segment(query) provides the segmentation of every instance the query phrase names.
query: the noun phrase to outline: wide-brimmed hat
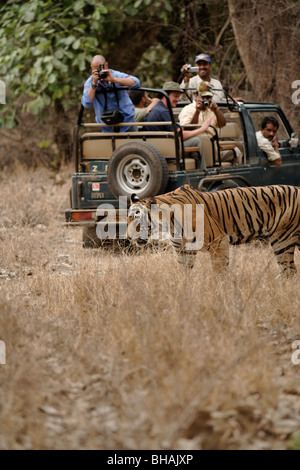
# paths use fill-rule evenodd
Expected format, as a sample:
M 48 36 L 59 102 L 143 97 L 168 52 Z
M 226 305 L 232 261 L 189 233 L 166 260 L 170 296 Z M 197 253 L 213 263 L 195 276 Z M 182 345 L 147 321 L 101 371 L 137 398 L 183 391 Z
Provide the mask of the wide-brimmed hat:
M 182 91 L 179 84 L 175 82 L 171 81 L 167 81 L 169 82 L 165 82 L 163 86 L 163 91 L 171 91 L 182 92 Z

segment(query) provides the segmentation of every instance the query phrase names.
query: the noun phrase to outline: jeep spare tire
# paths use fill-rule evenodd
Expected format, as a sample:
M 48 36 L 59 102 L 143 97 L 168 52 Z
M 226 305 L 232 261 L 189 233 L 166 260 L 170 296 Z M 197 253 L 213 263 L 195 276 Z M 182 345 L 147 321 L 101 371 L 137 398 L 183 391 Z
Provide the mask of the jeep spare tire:
M 109 186 L 112 193 L 117 197 L 125 195 L 129 197 L 133 193 L 137 194 L 139 198 L 143 198 L 163 193 L 166 188 L 168 180 L 168 169 L 166 160 L 157 148 L 147 142 L 133 141 L 122 145 L 114 151 L 109 160 L 107 171 L 107 177 Z

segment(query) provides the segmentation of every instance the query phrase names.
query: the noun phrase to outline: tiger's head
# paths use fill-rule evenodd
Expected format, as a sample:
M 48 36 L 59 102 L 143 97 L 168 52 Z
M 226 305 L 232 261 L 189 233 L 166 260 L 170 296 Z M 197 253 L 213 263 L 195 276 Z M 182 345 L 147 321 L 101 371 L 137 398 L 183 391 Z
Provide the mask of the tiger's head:
M 148 198 L 140 200 L 136 194 L 131 194 L 131 204 L 129 208 L 128 215 L 127 238 L 135 244 L 140 245 L 145 245 L 149 240 L 151 236 L 151 204 L 155 203 L 155 198 Z

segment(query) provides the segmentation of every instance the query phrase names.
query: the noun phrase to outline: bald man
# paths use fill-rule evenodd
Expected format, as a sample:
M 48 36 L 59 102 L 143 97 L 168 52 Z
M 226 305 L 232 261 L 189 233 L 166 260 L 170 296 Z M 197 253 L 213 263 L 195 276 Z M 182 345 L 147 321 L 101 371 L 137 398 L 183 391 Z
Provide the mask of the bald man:
M 118 108 L 124 118 L 122 122 L 133 122 L 134 118 L 135 110 L 126 90 L 117 90 L 121 86 L 126 86 L 132 89 L 139 87 L 140 83 L 139 79 L 133 76 L 115 70 L 109 69 L 108 63 L 104 57 L 100 55 L 95 55 L 91 62 L 91 69 L 92 73 L 85 83 L 81 103 L 86 108 L 94 107 L 96 122 L 103 123 L 101 116 L 105 109 L 110 110 Z M 109 127 L 103 127 L 103 132 L 113 132 L 115 128 Z M 125 132 L 129 130 L 130 126 L 120 126 L 120 132 Z M 98 71 L 100 69 L 100 75 Z

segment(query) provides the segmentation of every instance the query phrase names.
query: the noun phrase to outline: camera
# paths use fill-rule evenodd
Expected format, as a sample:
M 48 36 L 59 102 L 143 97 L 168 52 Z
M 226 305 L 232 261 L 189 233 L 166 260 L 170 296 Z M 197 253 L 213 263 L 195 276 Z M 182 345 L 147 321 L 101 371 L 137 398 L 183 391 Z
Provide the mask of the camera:
M 190 65 L 189 65 L 185 68 L 184 73 L 197 73 L 199 72 L 199 68 L 198 66 L 194 67 L 193 67 Z
M 102 70 L 106 67 L 104 65 L 100 65 L 100 66 L 97 70 L 100 79 L 103 79 L 107 77 L 107 72 L 103 72 Z
M 209 101 L 211 100 L 205 99 L 202 101 L 204 106 L 206 107 L 210 107 L 211 102 Z

